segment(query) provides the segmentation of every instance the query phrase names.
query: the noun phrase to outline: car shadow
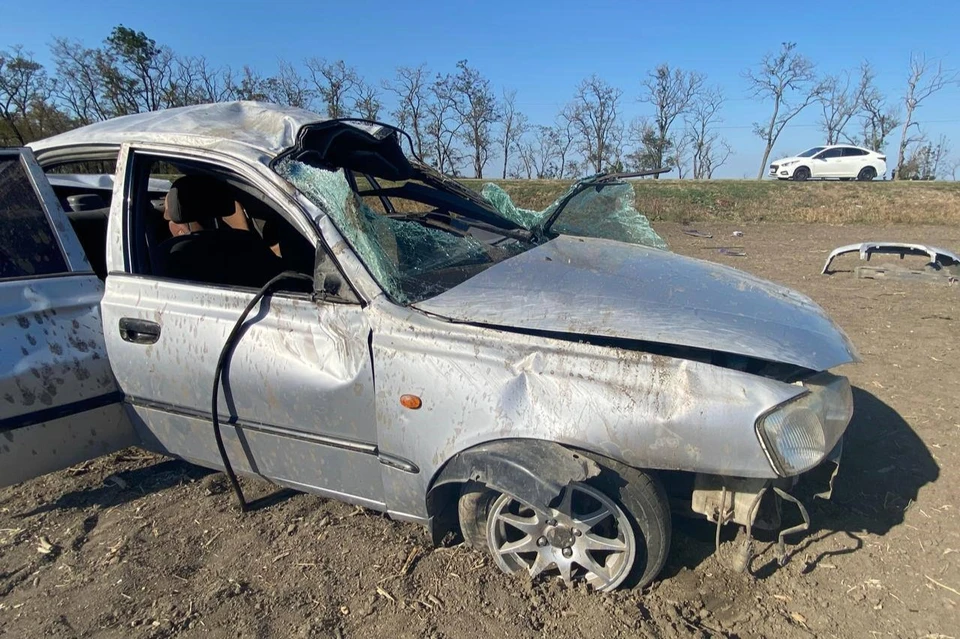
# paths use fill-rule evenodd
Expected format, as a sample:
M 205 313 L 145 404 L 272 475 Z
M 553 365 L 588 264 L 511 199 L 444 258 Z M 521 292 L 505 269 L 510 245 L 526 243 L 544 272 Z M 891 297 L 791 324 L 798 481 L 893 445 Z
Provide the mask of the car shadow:
M 104 483 L 94 488 L 82 488 L 61 494 L 55 501 L 48 502 L 32 510 L 20 514 L 19 517 L 28 517 L 55 510 L 79 510 L 94 506 L 105 508 L 121 505 L 184 483 L 196 481 L 215 472 L 177 459 L 166 459 L 149 465 L 111 474 Z
M 831 557 L 857 552 L 863 545 L 860 532 L 881 536 L 904 522 L 906 510 L 917 501 L 920 489 L 939 479 L 939 468 L 923 441 L 897 411 L 868 391 L 854 386 L 853 392 L 855 412 L 844 439 L 844 449 L 831 500 L 823 500 L 813 495 L 824 490 L 829 463 L 788 492 L 799 498 L 808 510 L 811 521 L 809 531 L 788 535 L 786 548 L 789 561 L 804 561 L 803 572 L 808 572 Z M 706 521 L 675 519 L 674 548 L 663 575 L 670 576 L 686 568 L 695 568 L 714 554 L 715 525 Z M 762 580 L 779 569 L 775 558 L 760 563 L 756 558 L 751 566 L 751 573 Z M 777 532 L 755 531 L 757 554 L 777 544 Z M 784 503 L 782 528 L 787 528 L 803 521 L 798 510 L 793 504 Z M 737 537 L 741 527 L 727 525 L 721 532 L 721 542 L 730 541 Z M 834 549 L 811 554 L 810 549 L 832 536 Z
M 95 506 L 102 509 L 120 506 L 186 483 L 191 483 L 211 477 L 207 490 L 213 494 L 221 494 L 224 499 L 233 500 L 226 476 L 218 471 L 202 467 L 180 459 L 164 459 L 153 464 L 111 474 L 103 484 L 94 488 L 84 488 L 61 494 L 55 501 L 48 502 L 32 510 L 18 514 L 16 518 L 25 518 L 57 510 L 81 510 Z M 279 487 L 267 481 L 254 478 L 242 478 L 241 482 L 247 496 L 247 512 L 254 511 L 271 507 L 283 502 L 298 494 L 295 490 Z

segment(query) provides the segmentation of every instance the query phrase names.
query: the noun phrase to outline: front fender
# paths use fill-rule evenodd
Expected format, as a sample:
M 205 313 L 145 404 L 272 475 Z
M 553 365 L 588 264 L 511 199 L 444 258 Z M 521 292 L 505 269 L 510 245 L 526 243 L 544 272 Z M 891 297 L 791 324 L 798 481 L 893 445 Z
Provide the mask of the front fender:
M 525 439 L 514 439 L 484 443 L 457 454 L 438 472 L 430 491 L 446 484 L 473 481 L 482 483 L 500 492 L 508 493 L 533 506 L 546 509 L 569 483 L 584 481 L 599 474 L 600 469 L 596 462 L 558 444 L 548 441 Z

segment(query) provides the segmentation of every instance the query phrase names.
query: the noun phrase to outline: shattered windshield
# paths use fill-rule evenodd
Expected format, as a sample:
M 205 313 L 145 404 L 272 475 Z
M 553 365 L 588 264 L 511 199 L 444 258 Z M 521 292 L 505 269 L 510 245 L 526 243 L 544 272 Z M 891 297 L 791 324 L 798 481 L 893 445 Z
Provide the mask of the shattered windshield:
M 468 219 L 457 215 L 456 206 L 470 204 L 444 198 L 444 193 L 418 182 L 410 182 L 382 187 L 370 178 L 365 178 L 374 188 L 359 193 L 352 188 L 343 169 L 331 171 L 286 158 L 275 166 L 276 171 L 326 212 L 372 275 L 392 299 L 402 304 L 410 304 L 430 298 L 452 288 L 497 263 L 531 248 L 532 243 L 472 226 Z
M 611 181 L 597 184 L 582 190 L 583 182 L 576 183 L 562 196 L 544 210 L 538 211 L 517 207 L 508 194 L 500 187 L 491 183 L 486 184 L 481 192 L 484 198 L 499 211 L 501 215 L 526 229 L 534 229 L 542 226 L 562 204 L 562 209 L 550 227 L 550 231 L 561 234 L 614 240 L 666 250 L 669 245 L 651 228 L 648 218 L 635 209 L 635 194 L 631 184 L 623 181 Z

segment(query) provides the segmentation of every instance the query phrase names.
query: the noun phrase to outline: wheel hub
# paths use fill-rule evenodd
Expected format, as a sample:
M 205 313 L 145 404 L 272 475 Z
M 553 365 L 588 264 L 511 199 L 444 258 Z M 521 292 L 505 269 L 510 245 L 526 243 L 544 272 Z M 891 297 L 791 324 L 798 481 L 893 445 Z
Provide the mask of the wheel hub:
M 562 525 L 558 525 L 553 527 L 549 527 L 545 535 L 550 545 L 556 548 L 570 548 L 574 545 L 576 538 L 572 529 Z

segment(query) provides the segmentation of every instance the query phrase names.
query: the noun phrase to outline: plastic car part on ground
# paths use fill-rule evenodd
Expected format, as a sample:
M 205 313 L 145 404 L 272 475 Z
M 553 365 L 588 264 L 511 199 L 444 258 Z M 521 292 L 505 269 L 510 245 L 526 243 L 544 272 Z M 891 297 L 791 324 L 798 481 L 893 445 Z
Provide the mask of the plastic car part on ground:
M 635 208 L 635 195 L 632 185 L 626 182 L 613 182 L 586 189 L 571 197 L 550 229 L 560 234 L 615 240 L 665 250 L 669 248 L 667 244 L 652 228 L 648 219 Z M 563 195 L 541 212 L 517 207 L 507 193 L 498 185 L 486 183 L 480 193 L 501 215 L 527 229 L 532 229 L 548 219 L 560 203 L 580 186 L 577 182 Z
M 842 254 L 858 252 L 861 260 L 869 260 L 872 254 L 891 254 L 903 256 L 908 255 L 928 256 L 931 264 L 935 264 L 938 269 L 945 267 L 960 268 L 960 257 L 956 254 L 946 250 L 921 244 L 894 242 L 864 242 L 864 243 L 845 245 L 832 250 L 822 269 L 822 274 L 828 274 L 830 265 L 835 258 Z

